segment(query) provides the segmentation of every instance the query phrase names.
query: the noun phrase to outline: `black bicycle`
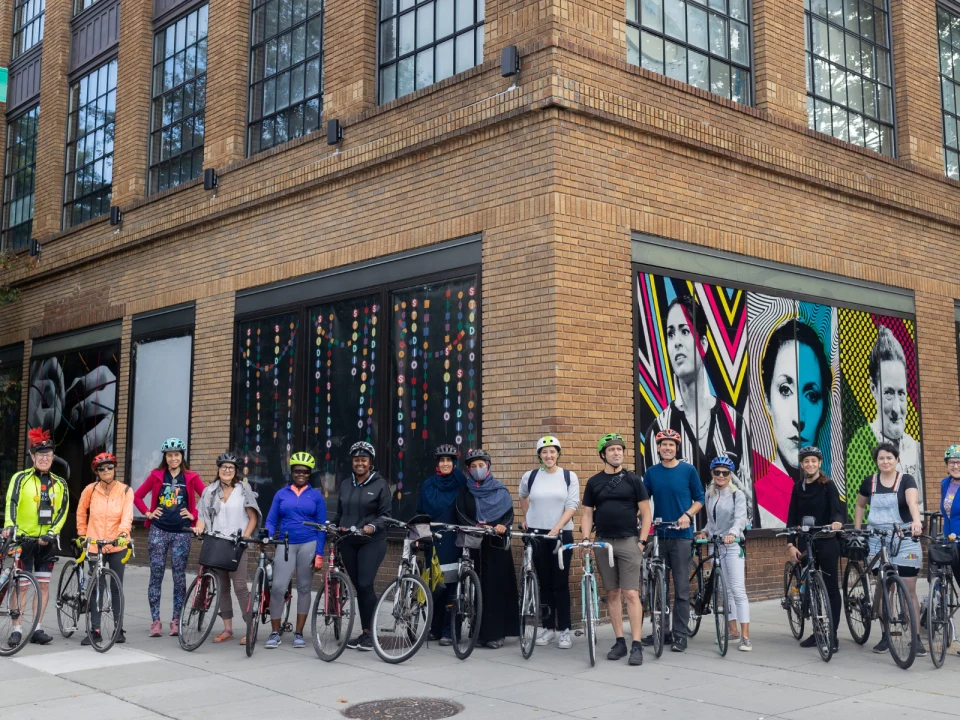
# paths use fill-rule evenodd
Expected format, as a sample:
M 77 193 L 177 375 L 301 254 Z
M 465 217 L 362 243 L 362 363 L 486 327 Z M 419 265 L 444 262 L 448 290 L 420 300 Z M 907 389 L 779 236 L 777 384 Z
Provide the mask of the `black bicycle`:
M 691 584 L 695 586 L 690 601 L 690 614 L 688 624 L 689 637 L 694 637 L 698 632 L 703 616 L 712 613 L 715 619 L 716 638 L 719 652 L 722 657 L 726 655 L 729 643 L 729 612 L 724 577 L 722 571 L 722 548 L 732 547 L 725 544 L 723 536 L 716 535 L 708 539 L 696 539 L 692 545 L 696 563 L 691 578 Z M 712 552 L 704 557 L 703 548 L 709 544 Z M 742 540 L 737 543 L 742 558 L 744 552 Z M 707 563 L 712 563 L 712 570 L 707 569 Z
M 541 618 L 541 608 L 539 584 L 534 565 L 533 555 L 536 543 L 545 540 L 551 540 L 558 544 L 558 550 L 560 542 L 558 537 L 529 532 L 511 532 L 511 537 L 522 538 L 524 546 L 520 574 L 520 623 L 521 653 L 525 660 L 530 658 L 536 645 L 536 638 Z
M 115 571 L 105 565 L 103 559 L 104 548 L 117 545 L 117 540 L 110 541 L 90 539 L 89 544 L 97 547 L 98 553 L 90 559 L 92 567 L 90 576 L 86 601 L 86 634 L 96 652 L 105 652 L 113 646 L 122 630 L 124 607 L 124 595 L 121 581 Z
M 805 620 L 810 618 L 818 652 L 823 662 L 829 662 L 833 655 L 833 617 L 827 595 L 826 586 L 816 560 L 816 540 L 834 536 L 836 532 L 831 526 L 815 527 L 813 517 L 804 517 L 802 525 L 777 534 L 777 538 L 791 536 L 804 541 L 808 551 L 802 555 L 800 564 L 789 560 L 784 566 L 784 592 L 781 602 L 782 607 L 786 610 L 792 635 L 798 640 L 802 638 Z
M 40 591 L 38 582 L 33 574 L 24 570 L 20 557 L 23 542 L 37 542 L 32 538 L 18 538 L 15 526 L 10 529 L 10 534 L 0 542 L 0 656 L 12 656 L 21 650 L 30 640 L 39 622 Z
M 651 526 L 650 543 L 642 565 L 642 587 L 644 591 L 644 605 L 648 610 L 651 622 L 654 654 L 657 658 L 661 657 L 666 636 L 669 630 L 671 613 L 667 594 L 666 563 L 660 553 L 659 544 L 659 530 L 684 530 L 675 524 L 665 524 L 661 518 L 655 518 Z
M 927 545 L 929 591 L 925 615 L 927 633 L 932 661 L 937 668 L 942 667 L 947 651 L 957 636 L 954 616 L 960 607 L 953 579 L 952 565 L 956 561 L 958 553 L 957 537 L 954 533 L 947 537 L 942 536 L 942 526 L 937 522 L 943 518 L 938 512 L 931 515 L 930 534 L 923 536 L 931 542 Z
M 264 530 L 259 538 L 242 538 L 240 541 L 248 545 L 257 545 L 259 549 L 258 563 L 251 590 L 247 616 L 247 626 L 245 650 L 248 657 L 252 656 L 255 649 L 260 624 L 270 622 L 270 600 L 273 577 L 273 559 L 267 556 L 265 549 L 267 546 L 283 544 L 286 562 L 289 558 L 289 547 L 288 532 L 281 541 L 267 536 Z M 285 592 L 283 609 L 281 615 L 280 632 L 290 632 L 293 628 L 289 621 L 292 593 L 292 579 Z

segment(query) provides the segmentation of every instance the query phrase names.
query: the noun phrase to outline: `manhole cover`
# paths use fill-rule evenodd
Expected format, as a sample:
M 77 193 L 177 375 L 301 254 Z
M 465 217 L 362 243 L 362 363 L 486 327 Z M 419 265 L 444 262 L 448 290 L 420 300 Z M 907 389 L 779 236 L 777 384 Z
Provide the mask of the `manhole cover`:
M 342 711 L 342 715 L 353 720 L 438 720 L 454 716 L 463 710 L 463 706 L 454 702 L 431 698 L 396 698 L 384 700 L 367 702 L 354 705 Z

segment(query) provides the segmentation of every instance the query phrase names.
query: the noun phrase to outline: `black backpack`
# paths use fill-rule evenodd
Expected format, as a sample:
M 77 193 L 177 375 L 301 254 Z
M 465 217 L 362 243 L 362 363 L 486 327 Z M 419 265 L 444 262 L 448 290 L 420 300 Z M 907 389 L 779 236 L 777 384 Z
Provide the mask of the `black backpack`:
M 528 479 L 528 495 L 532 490 L 533 484 L 539 472 L 539 469 L 534 469 L 531 473 Z M 571 482 L 571 475 L 569 470 L 563 468 L 563 474 L 567 489 L 569 489 Z

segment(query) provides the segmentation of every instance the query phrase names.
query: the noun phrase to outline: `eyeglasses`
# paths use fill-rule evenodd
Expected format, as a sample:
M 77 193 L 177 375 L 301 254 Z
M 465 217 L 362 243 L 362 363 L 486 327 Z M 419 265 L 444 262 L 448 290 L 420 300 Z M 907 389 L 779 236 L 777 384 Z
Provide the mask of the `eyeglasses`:
M 225 464 L 220 467 L 221 471 L 234 472 L 236 472 L 236 468 L 234 466 Z
M 98 466 L 97 471 L 100 472 L 113 471 L 115 468 L 115 466 L 111 464 L 106 464 Z
M 729 470 L 714 470 L 712 474 L 716 477 L 727 477 L 731 474 Z
M 960 468 L 960 460 L 951 460 L 947 462 L 948 467 L 955 468 Z

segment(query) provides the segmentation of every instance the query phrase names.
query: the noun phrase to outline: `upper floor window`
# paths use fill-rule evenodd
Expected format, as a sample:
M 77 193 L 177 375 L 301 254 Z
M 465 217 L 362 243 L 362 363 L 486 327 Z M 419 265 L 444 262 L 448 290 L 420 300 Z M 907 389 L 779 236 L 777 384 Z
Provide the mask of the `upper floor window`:
M 750 7 L 747 0 L 627 0 L 627 58 L 628 62 L 739 103 L 751 104 L 751 93 Z
M 74 0 L 74 15 L 78 14 L 95 4 L 99 0 Z
M 320 128 L 323 99 L 323 0 L 253 0 L 251 46 L 251 79 L 248 142 L 249 153 L 253 154 L 315 131 Z
M 381 0 L 379 31 L 380 44 L 379 64 L 380 102 L 385 103 L 483 63 L 485 0 Z
M 204 140 L 205 101 L 207 54 L 208 5 L 203 5 L 155 34 L 150 147 L 150 192 L 158 192 L 195 178 L 202 174 Z
M 809 127 L 889 156 L 895 155 L 893 98 L 888 0 L 804 0 L 806 53 L 807 105 Z
M 948 177 L 960 181 L 960 131 L 957 126 L 960 121 L 960 14 L 938 5 L 938 18 L 940 81 L 942 93 L 942 111 L 945 170 Z
M 112 174 L 114 143 L 114 128 L 116 109 L 117 60 L 113 59 L 86 75 L 70 87 L 68 111 L 64 217 L 64 226 L 69 227 L 108 212 L 112 194 Z
M 30 243 L 34 210 L 34 197 L 37 133 L 39 110 L 39 104 L 9 121 L 7 129 L 6 158 L 4 180 L 3 227 L 2 249 L 9 251 L 25 247 Z
M 42 41 L 43 37 L 44 23 L 45 0 L 15 0 L 14 9 L 14 24 L 12 57 L 16 58 Z

